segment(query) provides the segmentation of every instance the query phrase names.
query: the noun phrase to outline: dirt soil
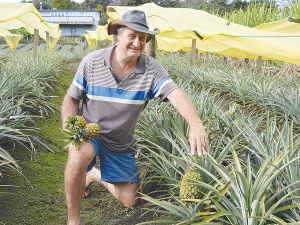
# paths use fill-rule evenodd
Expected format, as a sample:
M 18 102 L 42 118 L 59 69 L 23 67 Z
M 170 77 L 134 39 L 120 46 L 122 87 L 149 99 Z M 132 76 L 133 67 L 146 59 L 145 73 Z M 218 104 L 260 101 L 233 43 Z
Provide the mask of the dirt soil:
M 26 179 L 19 176 L 13 173 L 3 173 L 2 183 L 0 178 L 0 185 L 15 185 L 13 186 L 1 187 L 0 191 L 5 191 L 7 194 L 0 195 L 0 223 L 15 225 L 18 224 L 40 224 L 47 225 L 53 224 L 58 225 L 67 223 L 67 210 L 64 189 L 64 171 L 67 159 L 67 151 L 63 149 L 65 144 L 60 140 L 62 135 L 60 131 L 61 123 L 60 114 L 59 112 L 48 117 L 40 118 L 35 120 L 37 125 L 41 129 L 35 133 L 39 136 L 40 140 L 47 144 L 53 151 L 53 153 L 38 144 L 35 150 L 36 152 L 32 154 L 27 150 L 20 146 L 16 146 L 15 150 L 11 153 L 20 166 Z M 140 223 L 146 221 L 150 221 L 167 218 L 165 216 L 149 213 L 142 215 L 146 211 L 142 209 L 149 206 L 145 203 L 133 208 L 125 208 L 103 187 L 99 184 L 94 183 L 91 187 L 91 195 L 83 200 L 81 210 L 81 214 L 82 224 L 131 225 Z M 63 62 L 62 75 L 59 81 L 56 91 L 57 98 L 54 100 L 57 105 L 57 110 L 60 111 L 60 105 L 81 60 L 75 57 L 73 59 Z M 152 188 L 145 191 L 146 193 L 160 188 L 152 184 Z

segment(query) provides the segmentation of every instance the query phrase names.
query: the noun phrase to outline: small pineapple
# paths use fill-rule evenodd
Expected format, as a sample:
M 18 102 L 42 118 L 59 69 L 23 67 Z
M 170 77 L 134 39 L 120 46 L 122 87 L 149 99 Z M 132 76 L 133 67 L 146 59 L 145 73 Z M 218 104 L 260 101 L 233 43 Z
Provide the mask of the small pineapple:
M 65 139 L 67 142 L 66 148 L 71 144 L 76 147 L 77 150 L 80 142 L 85 142 L 86 139 L 95 137 L 99 135 L 101 131 L 101 130 L 100 126 L 96 123 L 92 123 L 86 124 L 86 121 L 83 116 L 72 116 L 67 118 L 69 119 L 66 121 L 67 125 L 68 131 L 63 130 L 62 132 L 66 135 L 63 139 Z
M 78 121 L 78 125 L 80 128 L 84 128 L 86 125 L 86 121 L 84 117 L 82 116 L 77 115 L 76 117 Z
M 101 130 L 100 126 L 96 123 L 91 123 L 87 124 L 85 128 L 87 129 L 88 133 L 88 137 L 92 138 L 97 137 L 100 133 L 101 132 L 100 128 Z
M 184 175 L 181 180 L 180 193 L 181 200 L 182 199 L 197 199 L 200 197 L 201 191 L 202 190 L 201 186 L 195 185 L 196 181 L 202 181 L 202 177 L 201 176 L 198 172 L 197 168 L 193 167 L 190 167 L 189 169 Z
M 84 128 L 86 125 L 86 121 L 83 116 L 76 115 L 78 116 L 68 116 L 68 118 L 66 122 L 67 124 L 67 128 L 71 131 L 72 131 L 76 130 L 80 128 Z

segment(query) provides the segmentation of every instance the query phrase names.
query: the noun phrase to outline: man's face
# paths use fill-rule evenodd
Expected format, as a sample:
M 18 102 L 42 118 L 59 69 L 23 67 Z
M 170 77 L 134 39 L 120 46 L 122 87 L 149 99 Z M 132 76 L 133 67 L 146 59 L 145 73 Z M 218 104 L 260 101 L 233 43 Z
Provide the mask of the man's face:
M 121 51 L 127 56 L 134 59 L 140 56 L 144 51 L 146 44 L 146 42 L 147 34 L 143 33 L 133 30 L 130 28 L 126 27 L 121 34 L 118 35 L 118 40 L 119 42 L 118 47 L 120 47 Z

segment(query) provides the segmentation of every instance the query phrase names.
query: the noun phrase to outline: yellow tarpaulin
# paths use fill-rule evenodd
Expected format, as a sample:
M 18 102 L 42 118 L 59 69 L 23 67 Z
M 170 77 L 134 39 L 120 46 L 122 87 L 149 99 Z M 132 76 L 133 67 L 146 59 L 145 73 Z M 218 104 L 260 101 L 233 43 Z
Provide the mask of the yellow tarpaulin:
M 158 6 L 153 3 L 149 3 L 141 6 L 133 7 L 108 6 L 108 14 L 110 19 L 115 18 L 120 19 L 125 12 L 132 9 L 138 9 L 145 12 L 150 29 L 159 28 L 161 31 L 158 38 L 158 49 L 169 51 L 174 51 L 180 49 L 189 50 L 191 45 L 191 39 L 197 39 L 196 47 L 200 51 L 215 52 L 221 54 L 237 57 L 250 58 L 257 58 L 261 55 L 263 59 L 279 60 L 300 65 L 300 35 L 295 33 L 280 33 L 267 30 L 260 30 L 255 28 L 251 28 L 232 23 L 226 20 L 210 14 L 203 11 L 185 8 L 163 8 Z M 202 41 L 194 32 L 195 30 L 203 39 Z M 171 39 L 179 39 L 177 42 Z M 163 37 L 159 42 L 159 37 Z M 187 41 L 182 40 L 187 38 Z
M 96 31 L 86 30 L 87 34 L 84 34 L 85 37 L 90 47 L 94 49 L 95 47 L 96 40 L 100 41 L 103 40 L 107 39 L 110 40 L 113 38 L 107 34 L 107 26 L 98 26 L 97 24 L 97 28 Z
M 268 23 L 262 24 L 256 27 L 255 28 L 259 30 L 273 31 L 283 33 L 285 33 L 300 34 L 300 19 L 292 18 L 287 18 L 282 20 Z
M 46 32 L 49 33 L 50 40 L 49 42 L 49 46 L 52 51 L 53 49 L 53 48 L 56 44 L 60 38 L 62 33 L 59 27 L 59 24 L 49 23 L 46 24 L 50 27 L 52 28 L 50 29 L 45 31 L 41 30 L 39 30 L 39 36 L 46 41 Z M 24 27 L 28 32 L 33 33 L 34 33 L 34 29 L 33 27 L 25 26 Z
M 90 48 L 93 49 L 95 48 L 96 43 L 96 39 L 91 38 L 90 34 L 91 33 L 87 31 L 87 34 L 84 34 L 85 37 Z
M 31 33 L 34 33 L 34 29 L 39 30 L 39 36 L 45 40 L 46 40 L 46 31 L 52 39 L 50 43 L 50 47 L 53 47 L 57 42 L 61 35 L 61 32 L 58 24 L 53 24 L 45 22 L 43 18 L 35 7 L 32 3 L 18 3 L 4 2 L 0 1 L 0 28 L 5 29 L 10 29 L 8 30 L 17 29 L 23 27 Z
M 16 45 L 17 45 L 22 38 L 24 36 L 20 35 L 12 34 L 7 30 L 3 29 L 0 29 L 0 36 L 3 36 L 5 39 L 7 43 L 11 48 L 13 50 L 15 50 Z
M 96 32 L 98 37 L 98 40 L 106 40 L 104 39 L 112 40 L 112 38 L 109 34 L 108 36 L 107 29 L 107 25 L 105 26 L 97 26 Z

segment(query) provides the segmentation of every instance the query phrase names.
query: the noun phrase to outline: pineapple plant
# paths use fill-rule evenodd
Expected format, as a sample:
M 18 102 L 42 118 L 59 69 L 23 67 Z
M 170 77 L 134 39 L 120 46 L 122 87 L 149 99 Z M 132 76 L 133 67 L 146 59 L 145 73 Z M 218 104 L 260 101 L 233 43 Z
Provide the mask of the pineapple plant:
M 180 195 L 181 199 L 197 199 L 200 197 L 202 188 L 201 186 L 196 185 L 196 181 L 202 181 L 202 177 L 199 173 L 197 168 L 193 166 L 192 165 L 184 175 L 181 180 L 180 187 Z
M 238 104 L 234 103 L 232 104 L 234 105 L 230 105 L 229 110 L 225 111 L 225 112 L 224 114 L 229 118 L 232 120 L 235 120 L 236 115 L 240 108 L 240 106 Z
M 91 123 L 87 124 L 86 121 L 83 116 L 77 116 L 69 116 L 66 122 L 68 130 L 70 131 L 66 131 L 62 130 L 65 135 L 63 139 L 67 141 L 67 144 L 65 148 L 72 144 L 76 149 L 78 149 L 80 142 L 85 142 L 86 139 L 91 138 L 97 137 L 101 132 L 101 127 L 96 123 Z

